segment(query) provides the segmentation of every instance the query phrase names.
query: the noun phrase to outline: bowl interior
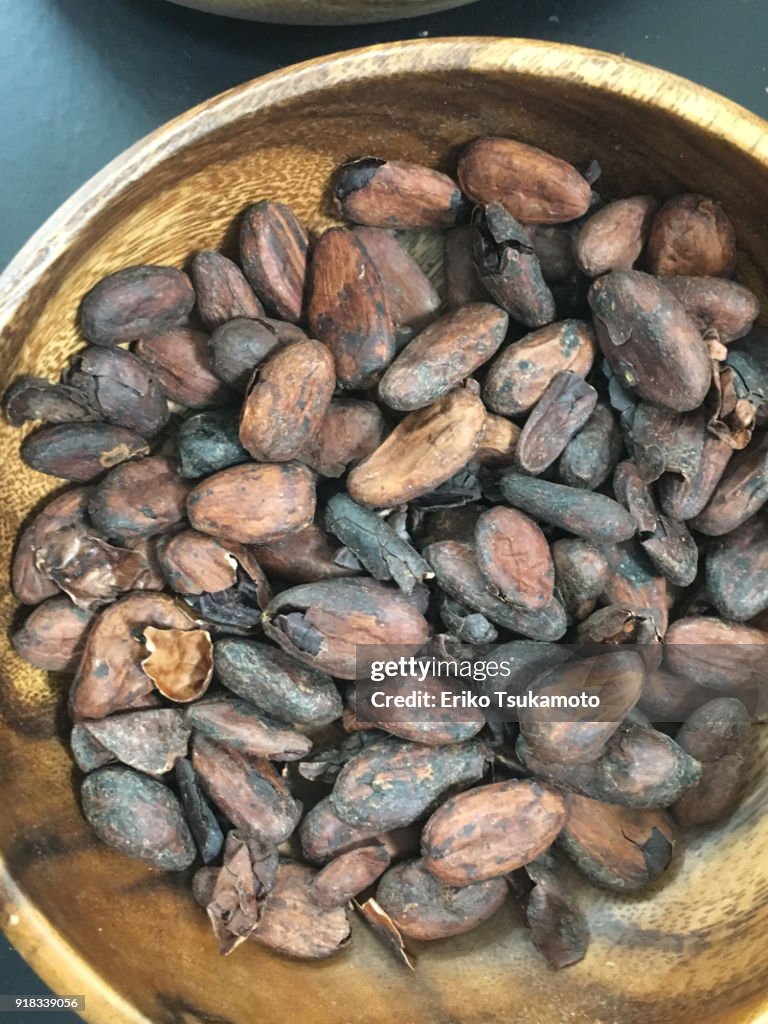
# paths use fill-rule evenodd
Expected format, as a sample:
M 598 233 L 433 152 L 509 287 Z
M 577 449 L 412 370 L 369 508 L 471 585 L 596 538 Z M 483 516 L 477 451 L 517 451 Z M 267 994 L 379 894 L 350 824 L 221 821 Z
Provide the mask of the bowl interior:
M 669 878 L 656 891 L 627 899 L 579 887 L 594 938 L 586 961 L 556 974 L 533 951 L 518 913 L 508 907 L 475 933 L 447 941 L 420 945 L 416 974 L 403 971 L 358 924 L 351 945 L 335 960 L 308 966 L 281 958 L 249 943 L 222 961 L 183 876 L 158 873 L 109 852 L 92 837 L 78 811 L 63 708 L 67 679 L 32 671 L 10 651 L 5 634 L 16 612 L 5 572 L 19 524 L 53 486 L 19 464 L 19 433 L 2 424 L 0 431 L 1 538 L 3 563 L 0 764 L 5 791 L 0 810 L 4 926 L 12 940 L 60 992 L 87 993 L 87 1019 L 118 1024 L 129 1021 L 305 1024 L 485 1024 L 514 1020 L 522 1024 L 746 1021 L 768 1000 L 765 934 L 768 927 L 768 821 L 761 813 L 768 797 L 760 752 L 743 803 L 721 827 L 687 835 Z M 760 123 L 724 101 L 669 76 L 606 55 L 522 41 L 449 40 L 387 46 L 311 63 L 235 90 L 171 124 L 140 144 L 85 187 L 31 242 L 0 282 L 0 319 L 5 343 L 0 388 L 22 372 L 54 376 L 80 341 L 76 327 L 77 298 L 105 273 L 136 262 L 184 264 L 197 249 L 233 246 L 233 224 L 245 206 L 266 196 L 289 203 L 315 232 L 331 223 L 325 204 L 329 172 L 342 159 L 367 153 L 422 162 L 451 171 L 458 147 L 479 134 L 514 135 L 583 165 L 595 157 L 604 169 L 599 188 L 609 197 L 646 191 L 662 197 L 687 189 L 722 199 L 740 238 L 740 273 L 765 301 L 768 297 L 767 164 Z

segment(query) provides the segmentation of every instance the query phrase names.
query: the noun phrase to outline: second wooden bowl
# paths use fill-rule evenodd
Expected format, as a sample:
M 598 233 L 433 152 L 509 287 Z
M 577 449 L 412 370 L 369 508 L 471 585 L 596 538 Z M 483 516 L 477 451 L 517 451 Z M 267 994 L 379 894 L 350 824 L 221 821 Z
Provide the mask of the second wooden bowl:
M 9 650 L 6 634 L 15 609 L 3 568 L 0 701 L 0 904 L 5 932 L 51 986 L 63 993 L 86 993 L 86 1019 L 99 1024 L 504 1024 L 705 1024 L 755 1021 L 768 1015 L 768 794 L 762 750 L 741 806 L 717 828 L 689 835 L 670 878 L 656 891 L 629 899 L 581 888 L 594 939 L 586 961 L 555 974 L 532 948 L 520 919 L 508 908 L 473 934 L 419 948 L 417 973 L 405 973 L 361 926 L 339 958 L 314 965 L 291 962 L 250 943 L 222 961 L 183 876 L 157 873 L 112 853 L 94 839 L 78 811 L 72 763 L 66 747 L 65 680 L 32 671 Z M 582 164 L 595 157 L 604 168 L 600 188 L 606 196 L 695 190 L 721 199 L 740 238 L 740 272 L 765 302 L 768 297 L 768 138 L 765 124 L 731 103 L 672 76 L 607 54 L 523 40 L 453 39 L 394 44 L 317 60 L 242 86 L 193 110 L 134 147 L 81 190 L 41 229 L 0 279 L 0 323 L 4 343 L 0 391 L 19 373 L 55 375 L 80 341 L 75 323 L 79 297 L 105 273 L 136 262 L 181 263 L 196 250 L 229 245 L 237 212 L 263 196 L 289 202 L 316 232 L 329 223 L 324 194 L 331 169 L 347 157 L 370 153 L 453 169 L 457 148 L 479 134 L 507 134 L 537 144 Z M 0 429 L 0 544 L 5 568 L 18 527 L 52 483 L 20 465 L 18 433 L 3 425 Z
M 171 0 L 175 3 L 215 14 L 257 21 L 307 25 L 334 25 L 382 22 L 428 14 L 465 5 L 477 0 Z

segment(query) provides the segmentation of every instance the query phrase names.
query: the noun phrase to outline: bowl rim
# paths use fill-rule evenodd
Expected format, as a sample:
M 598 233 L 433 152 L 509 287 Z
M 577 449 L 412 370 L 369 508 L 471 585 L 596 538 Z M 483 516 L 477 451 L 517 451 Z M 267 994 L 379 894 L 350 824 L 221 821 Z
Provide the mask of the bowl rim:
M 510 72 L 537 79 L 554 78 L 607 91 L 671 114 L 698 127 L 704 133 L 730 141 L 749 153 L 768 170 L 768 122 L 717 93 L 673 73 L 619 55 L 564 43 L 509 37 L 459 36 L 388 42 L 322 56 L 283 68 L 229 89 L 189 109 L 134 143 L 88 180 L 43 223 L 0 275 L 0 331 L 8 329 L 18 308 L 76 236 L 101 215 L 105 207 L 129 191 L 133 183 L 145 173 L 208 134 L 213 119 L 231 120 L 275 102 L 290 100 L 323 86 L 372 76 L 371 58 L 387 59 L 387 75 L 399 70 L 440 71 Z M 0 904 L 3 930 L 9 941 L 54 992 L 86 994 L 85 1020 L 101 1024 L 152 1024 L 141 1012 L 105 982 L 17 885 L 0 856 Z

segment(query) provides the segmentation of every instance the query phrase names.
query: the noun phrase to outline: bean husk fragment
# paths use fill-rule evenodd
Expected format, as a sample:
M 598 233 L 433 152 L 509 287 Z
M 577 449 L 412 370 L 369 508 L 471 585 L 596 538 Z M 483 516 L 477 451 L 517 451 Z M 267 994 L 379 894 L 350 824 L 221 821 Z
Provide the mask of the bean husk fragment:
M 222 865 L 212 878 L 212 887 L 205 904 L 207 913 L 219 945 L 220 955 L 227 955 L 254 933 L 262 918 L 267 897 L 274 884 L 278 868 L 278 856 L 274 849 L 236 831 L 231 831 L 226 838 Z
M 431 575 L 431 568 L 412 546 L 395 532 L 386 520 L 356 503 L 346 495 L 341 493 L 334 496 L 328 501 L 325 514 L 325 527 L 347 547 L 374 578 L 381 581 L 394 580 L 404 592 L 410 594 L 416 585 Z

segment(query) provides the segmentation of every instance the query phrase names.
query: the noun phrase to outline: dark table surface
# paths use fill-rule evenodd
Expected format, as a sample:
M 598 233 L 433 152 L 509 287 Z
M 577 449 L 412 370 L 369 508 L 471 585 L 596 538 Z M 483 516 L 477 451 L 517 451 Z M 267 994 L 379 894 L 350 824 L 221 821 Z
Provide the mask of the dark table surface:
M 168 119 L 223 90 L 274 69 L 315 56 L 382 41 L 416 37 L 471 34 L 528 37 L 570 42 L 615 52 L 671 70 L 722 93 L 762 116 L 768 116 L 768 5 L 765 0 L 559 0 L 487 0 L 450 12 L 382 25 L 334 28 L 293 28 L 246 23 L 200 14 L 156 0 L 0 0 L 0 266 L 4 266 L 32 233 L 62 201 L 114 156 Z M 45 995 L 48 991 L 4 940 L 0 944 L 0 994 Z M 0 1022 L 76 1024 L 75 1015 L 29 1012 L 1 1014 Z

